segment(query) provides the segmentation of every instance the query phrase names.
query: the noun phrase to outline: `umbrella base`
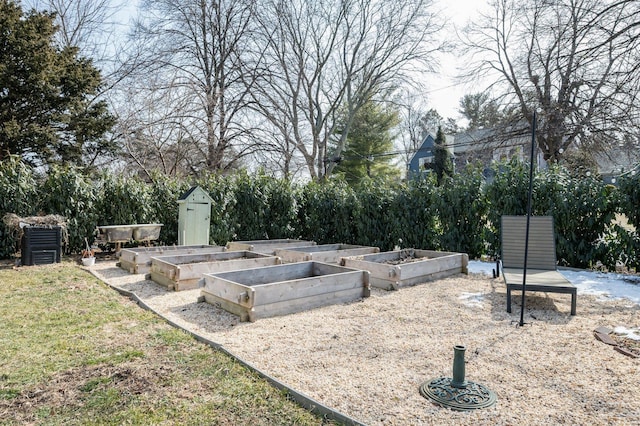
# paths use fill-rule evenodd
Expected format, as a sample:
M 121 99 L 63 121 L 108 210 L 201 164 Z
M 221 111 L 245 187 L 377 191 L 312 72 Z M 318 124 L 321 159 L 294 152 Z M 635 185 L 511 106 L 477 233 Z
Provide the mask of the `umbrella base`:
M 484 386 L 470 381 L 465 381 L 463 387 L 458 384 L 452 385 L 452 378 L 438 378 L 422 384 L 419 389 L 422 396 L 443 407 L 452 409 L 458 411 L 469 411 L 477 409 L 486 408 L 494 405 L 497 399 L 496 394 Z

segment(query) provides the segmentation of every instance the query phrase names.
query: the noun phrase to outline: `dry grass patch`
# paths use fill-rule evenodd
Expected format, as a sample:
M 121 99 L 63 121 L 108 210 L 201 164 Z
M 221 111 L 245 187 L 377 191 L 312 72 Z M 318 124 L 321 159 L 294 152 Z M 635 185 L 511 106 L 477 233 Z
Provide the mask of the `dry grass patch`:
M 0 424 L 206 424 L 317 425 L 323 422 L 290 401 L 280 392 L 227 356 L 197 341 L 121 296 L 72 263 L 0 270 L 0 311 L 4 313 L 0 334 Z

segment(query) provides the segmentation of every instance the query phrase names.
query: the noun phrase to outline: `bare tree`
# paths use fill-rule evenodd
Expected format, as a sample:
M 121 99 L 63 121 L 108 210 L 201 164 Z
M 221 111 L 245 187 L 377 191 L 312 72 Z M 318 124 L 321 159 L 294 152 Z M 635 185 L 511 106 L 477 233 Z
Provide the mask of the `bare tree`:
M 510 0 L 494 0 L 492 14 L 484 15 L 466 30 L 465 41 L 470 58 L 466 76 L 473 79 L 480 75 L 488 79 L 491 88 L 503 108 L 516 107 L 520 115 L 531 123 L 534 109 L 539 110 L 537 142 L 546 160 L 554 163 L 571 144 L 585 149 L 600 149 L 605 146 L 610 146 L 630 136 L 637 138 L 640 78 L 640 2 L 633 0 L 602 1 L 598 0 L 533 0 L 525 2 Z
M 444 118 L 434 109 L 425 109 L 427 108 L 416 103 L 403 105 L 399 109 L 401 121 L 400 132 L 400 140 L 403 157 L 405 164 L 409 163 L 424 141 L 428 134 L 435 136 L 439 127 L 448 132 L 455 133 L 446 123 Z
M 124 7 L 124 2 L 115 0 L 23 0 L 25 6 L 44 11 L 55 13 L 55 21 L 58 26 L 57 41 L 61 48 L 75 47 L 79 48 L 82 55 L 93 59 L 98 62 L 109 60 L 114 54 L 113 42 L 115 37 L 117 23 L 115 21 L 115 14 Z
M 165 123 L 180 123 L 181 129 L 187 131 L 192 150 L 201 154 L 206 170 L 225 170 L 235 167 L 242 157 L 250 154 L 255 148 L 250 142 L 251 127 L 246 115 L 249 90 L 253 80 L 252 71 L 245 65 L 244 48 L 249 42 L 252 21 L 255 11 L 255 2 L 250 0 L 144 0 L 141 5 L 141 14 L 133 37 L 140 41 L 140 51 L 144 59 L 136 74 L 136 78 L 153 75 L 165 84 L 153 86 L 155 91 L 167 90 L 180 99 L 180 108 L 174 108 L 164 119 Z
M 260 149 L 252 156 L 252 160 L 258 163 L 261 168 L 272 171 L 287 179 L 292 179 L 297 177 L 308 176 L 306 172 L 306 163 L 297 149 L 290 123 L 286 119 L 280 120 L 264 120 L 256 127 L 260 128 L 254 133 L 255 139 L 260 141 Z
M 266 0 L 261 6 L 260 19 L 264 57 L 259 81 L 254 90 L 256 109 L 283 132 L 283 137 L 291 140 L 302 155 L 312 178 L 317 179 L 330 174 L 334 164 L 327 156 L 330 138 L 336 138 L 334 154 L 338 156 L 344 148 L 353 118 L 364 103 L 374 95 L 386 97 L 402 82 L 408 79 L 408 74 L 420 67 L 422 72 L 433 70 L 432 54 L 443 46 L 434 41 L 434 35 L 443 27 L 429 11 L 431 0 L 320 0 L 316 1 L 296 0 Z M 338 123 L 344 126 L 337 132 Z M 347 119 L 338 121 L 339 116 Z
M 123 158 L 129 169 L 150 179 L 155 171 L 168 175 L 190 175 L 195 170 L 202 170 L 205 157 L 195 147 L 190 133 L 191 121 L 183 114 L 188 103 L 179 89 L 171 91 L 171 84 L 164 80 L 150 77 L 140 82 L 139 86 L 132 86 L 118 93 L 119 100 L 112 103 L 118 116 L 116 131 L 122 143 Z M 126 99 L 135 99 L 135 102 L 125 102 Z M 162 90 L 155 90 L 160 86 Z
M 425 137 L 427 132 L 423 121 L 424 115 L 424 110 L 414 104 L 409 104 L 399 108 L 401 121 L 399 136 L 399 143 L 401 144 L 402 158 L 405 165 L 409 164 L 413 155 L 417 152 Z

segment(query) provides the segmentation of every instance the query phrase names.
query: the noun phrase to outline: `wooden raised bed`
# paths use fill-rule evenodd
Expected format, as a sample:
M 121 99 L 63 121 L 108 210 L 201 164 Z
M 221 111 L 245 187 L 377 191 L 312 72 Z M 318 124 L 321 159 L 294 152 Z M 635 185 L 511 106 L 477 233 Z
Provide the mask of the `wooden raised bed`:
M 246 251 L 227 251 L 215 253 L 205 253 L 171 256 L 152 257 L 150 278 L 155 282 L 168 288 L 177 291 L 197 288 L 199 281 L 204 273 L 214 273 L 232 271 L 263 266 L 277 265 L 281 263 L 278 257 Z
M 189 246 L 164 246 L 148 247 L 128 248 L 120 250 L 119 266 L 130 273 L 137 274 L 149 273 L 151 266 L 151 258 L 160 256 L 177 255 L 183 255 L 201 253 L 217 253 L 225 251 L 225 247 L 221 246 L 199 245 L 193 245 Z
M 217 274 L 204 274 L 201 284 L 203 288 L 201 292 L 202 298 L 208 303 L 216 305 L 240 317 L 241 321 L 253 321 L 262 318 L 288 314 L 334 304 L 351 302 L 370 295 L 369 272 L 317 262 L 304 262 L 302 263 L 290 264 Z
M 276 239 L 272 240 L 264 240 L 242 241 L 228 242 L 227 247 L 228 251 L 237 250 L 243 250 L 257 252 L 271 255 L 275 254 L 275 250 L 278 249 L 306 246 L 312 246 L 316 244 L 315 242 L 311 241 L 292 239 Z
M 371 285 L 388 290 L 397 289 L 403 286 L 408 286 L 433 280 L 460 273 L 468 274 L 468 255 L 464 253 L 459 253 L 410 249 L 400 250 L 360 256 L 343 258 L 343 265 L 347 267 L 366 270 L 370 272 Z
M 293 248 L 289 249 L 279 249 L 275 251 L 276 255 L 282 258 L 283 263 L 289 263 L 307 261 L 314 261 L 339 264 L 342 257 L 363 255 L 365 254 L 378 253 L 380 250 L 376 247 L 342 244 L 326 244 L 320 245 Z

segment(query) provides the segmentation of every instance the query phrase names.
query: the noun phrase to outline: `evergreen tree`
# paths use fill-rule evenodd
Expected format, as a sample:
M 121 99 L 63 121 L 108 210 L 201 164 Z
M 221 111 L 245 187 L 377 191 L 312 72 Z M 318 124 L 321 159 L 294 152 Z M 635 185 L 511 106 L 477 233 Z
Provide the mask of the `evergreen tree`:
M 342 153 L 339 164 L 334 168 L 334 173 L 342 174 L 348 183 L 356 184 L 367 178 L 373 178 L 387 180 L 399 178 L 400 170 L 392 164 L 393 156 L 389 153 L 394 150 L 392 129 L 399 124 L 399 116 L 398 112 L 385 107 L 370 98 L 355 115 L 347 139 L 346 149 Z
M 460 107 L 459 111 L 465 118 L 469 120 L 467 130 L 474 130 L 485 127 L 493 127 L 501 123 L 504 117 L 496 100 L 490 98 L 489 92 L 480 93 L 465 95 L 459 102 Z
M 78 49 L 74 47 L 58 48 L 55 41 L 54 15 L 32 11 L 25 14 L 18 3 L 10 0 L 0 0 L 0 160 L 14 153 L 33 165 L 42 165 L 58 162 L 86 165 L 99 154 L 115 150 L 115 146 L 103 137 L 116 121 L 108 111 L 106 102 L 94 100 L 101 83 L 101 76 L 90 60 L 78 57 Z
M 437 176 L 438 185 L 440 185 L 444 176 L 451 176 L 453 173 L 453 163 L 450 155 L 447 149 L 445 141 L 445 137 L 441 127 L 439 127 L 435 138 L 433 152 L 434 155 L 433 168 Z

